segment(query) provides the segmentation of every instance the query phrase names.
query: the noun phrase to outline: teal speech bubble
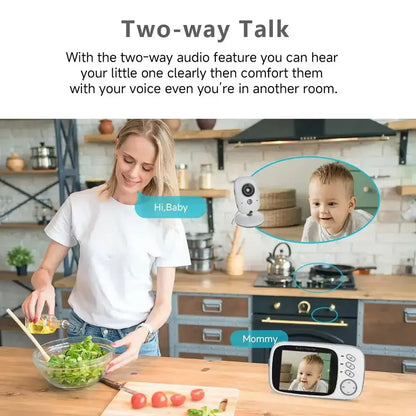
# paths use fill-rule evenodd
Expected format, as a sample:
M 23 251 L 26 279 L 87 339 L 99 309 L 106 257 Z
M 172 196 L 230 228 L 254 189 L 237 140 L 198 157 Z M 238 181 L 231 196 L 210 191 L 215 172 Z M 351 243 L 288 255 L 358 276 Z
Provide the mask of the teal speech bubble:
M 277 330 L 237 330 L 232 333 L 230 339 L 231 343 L 234 347 L 241 348 L 272 348 L 275 343 L 284 341 L 288 341 L 288 336 L 285 331 Z
M 135 207 L 135 211 L 141 218 L 198 218 L 205 214 L 207 208 L 205 199 L 195 196 L 147 196 L 137 191 L 138 197 Z

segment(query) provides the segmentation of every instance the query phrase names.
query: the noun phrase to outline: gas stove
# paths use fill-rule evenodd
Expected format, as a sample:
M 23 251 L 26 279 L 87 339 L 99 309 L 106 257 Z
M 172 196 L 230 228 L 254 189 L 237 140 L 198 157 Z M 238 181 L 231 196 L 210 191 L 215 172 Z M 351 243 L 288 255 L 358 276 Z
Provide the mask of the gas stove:
M 309 272 L 298 271 L 295 278 L 288 276 L 289 277 L 270 275 L 266 272 L 262 272 L 256 280 L 254 284 L 255 287 L 265 287 L 288 288 L 320 289 L 333 289 L 337 288 L 339 290 L 356 290 L 353 273 L 344 273 L 342 283 L 342 278 L 339 274 L 335 274 L 332 276 L 321 274 L 312 267 Z

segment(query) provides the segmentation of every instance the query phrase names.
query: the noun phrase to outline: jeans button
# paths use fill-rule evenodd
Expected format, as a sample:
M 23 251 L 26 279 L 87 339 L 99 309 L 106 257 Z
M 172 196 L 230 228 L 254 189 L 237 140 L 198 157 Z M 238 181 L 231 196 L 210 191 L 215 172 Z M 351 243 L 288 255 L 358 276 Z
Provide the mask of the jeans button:
M 109 331 L 106 329 L 103 330 L 103 335 L 106 336 L 107 336 L 107 335 Z

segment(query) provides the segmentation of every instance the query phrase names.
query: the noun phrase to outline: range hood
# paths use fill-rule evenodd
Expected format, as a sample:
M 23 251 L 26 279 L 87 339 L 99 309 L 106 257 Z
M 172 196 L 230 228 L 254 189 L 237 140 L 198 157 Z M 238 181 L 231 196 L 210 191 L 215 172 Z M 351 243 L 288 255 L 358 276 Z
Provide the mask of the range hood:
M 396 131 L 371 119 L 265 119 L 258 122 L 230 139 L 228 143 L 249 143 L 274 144 L 303 141 L 346 141 L 363 139 L 367 138 L 388 140 L 388 136 L 392 136 L 396 135 Z

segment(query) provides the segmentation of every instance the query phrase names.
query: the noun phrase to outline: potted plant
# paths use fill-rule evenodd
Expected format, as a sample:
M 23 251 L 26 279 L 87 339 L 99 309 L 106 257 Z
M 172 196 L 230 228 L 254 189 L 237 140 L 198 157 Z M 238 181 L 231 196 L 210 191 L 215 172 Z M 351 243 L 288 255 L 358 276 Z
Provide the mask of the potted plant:
M 33 263 L 33 256 L 29 250 L 21 246 L 17 246 L 12 248 L 7 254 L 8 264 L 12 266 L 15 266 L 17 271 L 17 275 L 27 275 L 27 265 Z

